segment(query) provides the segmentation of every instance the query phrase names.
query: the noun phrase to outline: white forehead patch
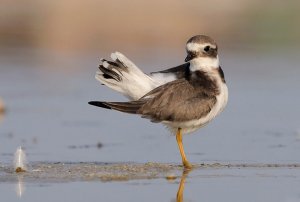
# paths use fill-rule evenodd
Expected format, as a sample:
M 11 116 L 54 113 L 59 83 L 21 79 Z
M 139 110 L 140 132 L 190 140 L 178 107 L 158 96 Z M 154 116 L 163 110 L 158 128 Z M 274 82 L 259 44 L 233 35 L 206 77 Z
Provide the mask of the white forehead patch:
M 188 51 L 197 52 L 200 50 L 202 50 L 205 48 L 203 47 L 209 46 L 215 49 L 216 47 L 216 46 L 209 43 L 205 43 L 201 44 L 197 43 L 188 43 L 186 46 L 186 48 Z

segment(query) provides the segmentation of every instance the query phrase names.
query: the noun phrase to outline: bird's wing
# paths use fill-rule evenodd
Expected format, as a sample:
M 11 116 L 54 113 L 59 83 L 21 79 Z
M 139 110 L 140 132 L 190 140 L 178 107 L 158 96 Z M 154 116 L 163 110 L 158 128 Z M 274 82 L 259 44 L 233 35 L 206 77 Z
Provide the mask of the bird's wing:
M 124 55 L 118 52 L 116 52 L 111 54 L 112 61 L 104 59 L 101 59 L 101 63 L 95 77 L 99 81 L 103 84 L 112 89 L 116 91 L 121 93 L 127 97 L 132 100 L 136 100 L 143 96 L 143 95 L 159 85 L 159 83 L 155 82 L 151 77 L 145 74 L 132 62 Z
M 151 119 L 152 122 L 171 121 L 187 121 L 195 119 L 199 119 L 204 116 L 208 114 L 213 107 L 216 102 L 216 95 L 212 94 L 208 94 L 206 90 L 202 86 L 196 87 L 190 84 L 190 82 L 185 79 L 180 79 L 168 83 L 153 90 L 140 99 L 147 101 L 141 105 L 136 114 L 141 114 L 142 117 Z
M 136 101 L 126 102 L 113 102 L 93 101 L 89 102 L 89 104 L 100 107 L 119 111 L 127 113 L 136 114 L 140 114 L 144 118 L 151 119 L 152 122 L 171 121 L 179 122 L 183 121 L 187 121 L 195 119 L 199 119 L 204 116 L 208 114 L 216 102 L 216 95 L 207 92 L 207 90 L 202 86 L 196 87 L 190 84 L 189 80 L 183 79 L 179 79 L 158 87 L 148 93 L 140 99 Z
M 178 79 L 184 78 L 187 71 L 188 70 L 189 70 L 190 63 L 184 63 L 184 64 L 174 67 L 164 70 L 150 73 L 150 77 L 154 80 L 161 83 L 162 84 L 164 84 L 175 80 Z

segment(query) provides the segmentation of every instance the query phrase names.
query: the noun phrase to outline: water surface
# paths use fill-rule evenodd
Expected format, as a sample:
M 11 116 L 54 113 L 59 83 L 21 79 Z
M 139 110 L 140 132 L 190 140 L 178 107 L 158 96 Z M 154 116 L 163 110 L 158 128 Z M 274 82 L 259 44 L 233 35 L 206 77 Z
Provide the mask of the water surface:
M 60 57 L 53 55 L 47 55 L 36 61 L 22 61 L 1 60 L 0 67 L 0 96 L 4 100 L 7 110 L 0 122 L 0 163 L 1 167 L 0 182 L 1 197 L 7 201 L 20 201 L 15 188 L 21 180 L 25 188 L 21 198 L 24 201 L 36 201 L 43 197 L 43 201 L 81 201 L 87 198 L 94 201 L 174 201 L 182 178 L 181 160 L 175 139 L 163 126 L 135 116 L 89 106 L 87 102 L 91 100 L 110 100 L 117 101 L 126 99 L 101 85 L 93 78 L 98 65 L 97 57 Z M 298 88 L 300 84 L 298 62 L 297 56 L 285 55 L 249 55 L 227 54 L 221 56 L 221 62 L 229 88 L 229 103 L 224 112 L 207 127 L 183 138 L 186 152 L 190 161 L 196 164 L 277 164 L 284 165 L 300 163 L 300 131 L 299 112 L 300 94 Z M 281 167 L 272 167 L 198 168 L 189 173 L 185 181 L 184 197 L 185 201 L 299 201 L 300 195 L 299 168 Z M 30 172 L 38 162 L 82 165 L 80 162 L 102 164 L 117 164 L 142 165 L 152 162 L 164 165 L 172 165 L 177 168 L 153 178 L 131 178 L 122 180 L 104 181 L 99 178 L 92 180 L 48 180 L 41 177 L 33 180 L 8 172 L 4 169 L 12 168 L 13 154 L 20 145 L 26 150 Z M 164 67 L 175 65 L 178 59 L 171 58 L 160 61 L 138 61 L 146 72 L 155 71 L 164 63 Z M 165 178 L 169 175 L 175 175 L 177 179 L 169 181 Z

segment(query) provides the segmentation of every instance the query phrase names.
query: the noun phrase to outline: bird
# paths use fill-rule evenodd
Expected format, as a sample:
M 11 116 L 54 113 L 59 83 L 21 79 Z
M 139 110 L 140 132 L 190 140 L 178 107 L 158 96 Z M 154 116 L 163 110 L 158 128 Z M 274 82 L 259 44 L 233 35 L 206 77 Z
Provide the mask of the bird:
M 211 37 L 204 35 L 195 35 L 186 42 L 186 51 L 187 55 L 184 63 L 178 66 L 159 71 L 146 74 L 139 69 L 136 65 L 120 52 L 111 53 L 111 60 L 101 59 L 101 63 L 95 77 L 98 80 L 104 85 L 126 96 L 130 100 L 126 102 L 90 101 L 88 104 L 103 108 L 114 110 L 131 114 L 136 114 L 148 119 L 152 122 L 163 124 L 175 135 L 182 160 L 182 164 L 185 169 L 192 169 L 193 165 L 188 161 L 184 151 L 182 140 L 182 136 L 193 132 L 206 125 L 222 112 L 227 104 L 228 100 L 228 90 L 223 71 L 220 65 L 218 54 L 218 48 L 217 44 Z

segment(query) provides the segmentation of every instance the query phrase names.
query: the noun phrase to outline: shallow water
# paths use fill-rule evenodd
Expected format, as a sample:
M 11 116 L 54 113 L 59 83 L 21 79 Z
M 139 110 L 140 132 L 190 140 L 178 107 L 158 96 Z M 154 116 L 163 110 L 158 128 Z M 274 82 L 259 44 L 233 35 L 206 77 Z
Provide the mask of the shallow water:
M 168 164 L 149 163 L 145 164 L 125 163 L 113 163 L 109 164 L 93 163 L 45 163 L 39 162 L 31 165 L 31 169 L 27 172 L 17 174 L 9 167 L 1 167 L 0 178 L 1 182 L 0 187 L 6 194 L 5 199 L 11 201 L 21 198 L 26 201 L 34 201 L 41 197 L 45 201 L 67 201 L 71 200 L 80 201 L 88 198 L 93 200 L 110 201 L 188 201 L 210 200 L 215 201 L 223 200 L 232 201 L 299 201 L 299 194 L 300 164 L 205 164 L 197 165 L 193 170 L 183 172 L 180 166 Z
M 20 201 L 15 188 L 21 180 L 24 188 L 21 197 L 23 201 L 34 201 L 43 198 L 44 201 L 83 201 L 87 196 L 90 200 L 113 201 L 175 201 L 181 178 L 180 158 L 175 139 L 163 126 L 138 117 L 89 106 L 87 102 L 91 100 L 127 100 L 121 96 L 100 85 L 94 78 L 97 65 L 96 57 L 60 57 L 49 55 L 49 59 L 31 62 L 1 60 L 0 67 L 0 95 L 7 109 L 0 123 L 0 183 L 1 197 L 7 201 Z M 228 54 L 221 56 L 222 65 L 229 88 L 230 97 L 227 109 L 207 127 L 183 138 L 186 152 L 190 161 L 197 164 L 203 163 L 208 164 L 273 164 L 284 165 L 300 163 L 300 123 L 299 118 L 300 108 L 299 77 L 300 71 L 297 56 L 286 55 L 283 59 L 281 54 L 264 56 Z M 185 180 L 184 201 L 300 201 L 299 168 L 281 166 L 273 167 L 247 167 L 198 168 L 190 172 Z M 62 169 L 68 169 L 69 163 L 81 166 L 80 162 L 95 162 L 100 166 L 109 163 L 116 164 L 143 165 L 148 162 L 155 162 L 164 165 L 174 165 L 170 171 L 151 178 L 127 178 L 120 181 L 106 181 L 100 178 L 91 180 L 85 179 L 51 180 L 39 176 L 34 180 L 8 172 L 12 168 L 13 154 L 20 145 L 26 150 L 30 174 L 39 161 L 51 166 L 53 162 L 64 162 Z M 146 64 L 143 68 L 146 72 L 155 71 L 160 64 L 176 64 L 175 57 L 165 61 L 144 61 L 137 64 Z M 176 179 L 172 181 L 165 180 L 167 175 L 175 175 Z

